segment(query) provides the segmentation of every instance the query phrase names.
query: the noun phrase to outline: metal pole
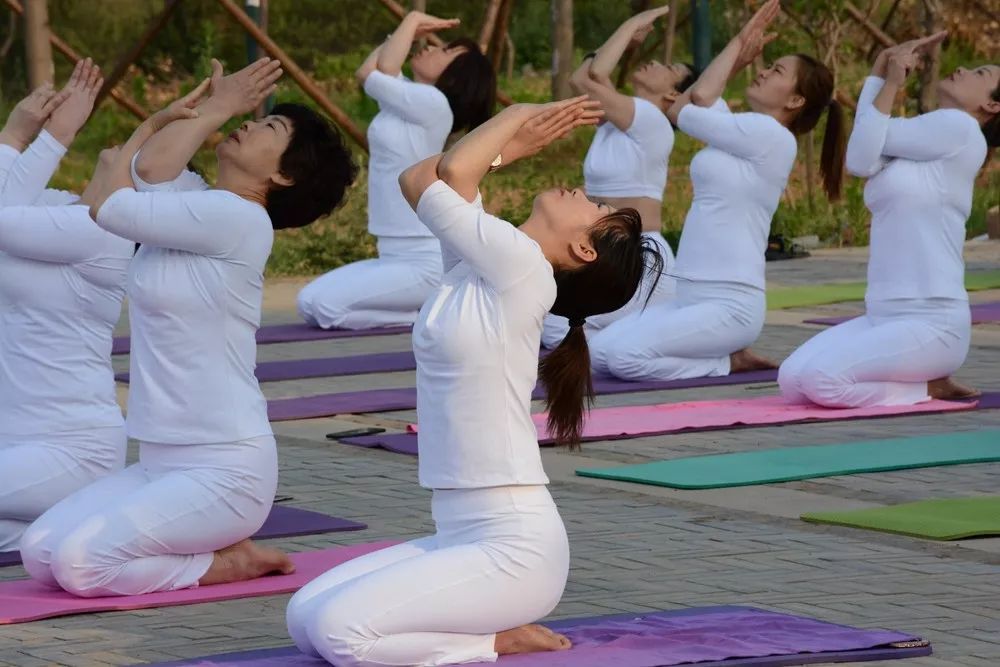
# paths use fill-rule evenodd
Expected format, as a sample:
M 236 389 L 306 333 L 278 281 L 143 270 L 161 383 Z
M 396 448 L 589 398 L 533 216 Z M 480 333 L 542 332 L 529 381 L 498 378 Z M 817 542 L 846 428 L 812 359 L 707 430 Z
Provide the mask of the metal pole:
M 699 71 L 703 71 L 708 66 L 712 59 L 711 40 L 711 28 L 709 0 L 691 0 L 691 7 L 693 44 L 692 48 L 695 68 Z

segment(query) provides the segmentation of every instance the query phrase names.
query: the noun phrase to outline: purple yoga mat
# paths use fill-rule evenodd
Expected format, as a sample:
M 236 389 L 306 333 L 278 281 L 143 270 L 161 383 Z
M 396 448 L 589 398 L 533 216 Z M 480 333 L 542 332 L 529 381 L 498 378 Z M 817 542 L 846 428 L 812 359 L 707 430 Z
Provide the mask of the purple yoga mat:
M 416 409 L 416 388 L 407 388 L 381 389 L 325 394 L 268 401 L 268 412 L 270 421 L 282 421 L 332 416 L 339 414 L 351 414 Z M 766 382 L 774 382 L 777 377 L 777 370 L 767 370 L 733 374 L 728 376 L 669 381 L 651 381 L 631 382 L 607 376 L 594 376 L 594 390 L 597 395 L 607 395 L 625 393 Z M 544 392 L 538 386 L 532 394 L 535 399 L 544 398 Z
M 708 607 L 639 615 L 629 614 L 558 621 L 546 625 L 567 635 L 574 644 L 569 651 L 500 657 L 498 664 L 508 667 L 665 667 L 696 663 L 698 667 L 781 667 L 819 663 L 885 660 L 930 655 L 931 646 L 893 647 L 896 643 L 922 641 L 912 635 L 888 630 L 868 630 L 833 624 L 813 619 L 744 607 Z M 306 656 L 290 647 L 240 652 L 153 665 L 148 667 L 209 667 L 223 665 L 245 667 L 325 667 L 326 661 Z
M 1000 322 L 1000 302 L 990 302 L 986 303 L 976 304 L 971 305 L 972 323 L 975 324 Z M 805 323 L 825 325 L 837 325 L 855 318 L 857 315 L 850 316 L 815 318 L 804 320 Z
M 359 330 L 331 329 L 322 329 L 310 326 L 303 323 L 266 326 L 262 327 L 257 331 L 256 338 L 258 344 L 268 344 L 320 340 L 337 338 L 388 335 L 410 333 L 413 328 L 409 326 L 389 327 Z M 115 337 L 113 341 L 112 350 L 113 355 L 127 354 L 130 350 L 130 337 Z
M 259 382 L 269 382 L 308 378 L 345 376 L 362 374 L 411 370 L 416 368 L 415 358 L 411 351 L 379 353 L 338 357 L 262 362 L 256 365 L 255 374 Z M 129 373 L 115 374 L 115 380 L 127 383 L 129 379 Z
M 265 539 L 300 536 L 333 532 L 358 531 L 366 529 L 367 525 L 309 510 L 275 504 L 272 508 L 264 524 L 252 538 L 257 539 Z M 16 565 L 22 563 L 19 552 L 0 553 L 0 567 Z
M 344 444 L 369 448 L 381 448 L 392 452 L 416 456 L 418 455 L 418 438 L 416 433 L 385 433 L 374 435 L 341 438 L 337 440 Z M 975 410 L 994 409 L 1000 409 L 1000 392 L 984 392 L 977 405 Z M 714 430 L 724 430 L 740 428 L 754 428 L 754 425 L 733 425 L 714 428 L 702 428 L 688 429 L 684 432 L 690 432 Z M 616 440 L 650 436 L 656 434 L 648 433 L 640 435 L 629 435 L 605 438 L 609 440 Z M 891 418 L 889 416 L 879 418 Z

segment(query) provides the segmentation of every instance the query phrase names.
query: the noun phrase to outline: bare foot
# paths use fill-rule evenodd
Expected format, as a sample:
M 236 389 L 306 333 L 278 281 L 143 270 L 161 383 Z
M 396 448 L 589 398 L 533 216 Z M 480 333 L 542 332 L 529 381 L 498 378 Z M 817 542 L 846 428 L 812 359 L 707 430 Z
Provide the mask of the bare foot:
M 289 574 L 295 571 L 295 566 L 284 552 L 273 548 L 259 546 L 248 538 L 231 546 L 214 553 L 212 565 L 199 581 L 199 586 L 250 580 L 273 574 Z
M 572 646 L 570 640 L 566 637 L 538 624 L 531 624 L 498 633 L 495 640 L 495 651 L 500 655 L 567 650 Z
M 973 388 L 958 383 L 949 377 L 933 380 L 928 382 L 928 394 L 931 398 L 943 400 L 961 400 L 981 397 L 981 392 Z
M 736 373 L 757 370 L 777 369 L 779 365 L 768 358 L 758 355 L 747 348 L 730 354 L 731 373 Z

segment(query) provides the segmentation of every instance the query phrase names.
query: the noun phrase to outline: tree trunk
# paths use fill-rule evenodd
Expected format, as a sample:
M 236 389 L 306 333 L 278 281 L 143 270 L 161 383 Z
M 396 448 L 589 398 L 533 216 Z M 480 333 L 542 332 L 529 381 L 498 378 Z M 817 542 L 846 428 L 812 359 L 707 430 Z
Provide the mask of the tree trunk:
M 500 6 L 494 31 L 491 37 L 487 54 L 495 71 L 499 71 L 504 51 L 508 48 L 508 42 L 510 42 L 509 31 L 509 24 L 514 2 L 514 0 L 503 0 Z M 511 43 L 511 47 L 508 52 L 512 59 L 514 52 Z M 512 60 L 510 66 L 513 67 Z
M 44 83 L 53 81 L 54 72 L 50 39 L 50 30 L 48 14 L 47 0 L 26 0 L 24 7 L 27 72 L 30 89 L 35 89 Z
M 679 7 L 680 7 L 680 0 L 671 0 L 670 5 L 670 11 L 668 15 L 668 22 L 666 28 L 664 52 L 664 64 L 672 64 L 675 41 Z
M 552 95 L 555 100 L 565 99 L 573 95 L 569 83 L 573 68 L 573 0 L 551 0 L 552 54 Z
M 491 44 L 496 27 L 499 10 L 503 0 L 488 0 L 488 1 L 479 35 L 478 42 L 481 51 L 485 53 Z
M 941 59 L 941 43 L 935 45 L 926 58 L 925 66 L 921 73 L 921 77 L 919 105 L 919 112 L 925 113 L 936 109 L 938 105 L 937 86 L 940 77 Z M 933 34 L 942 28 L 940 0 L 923 0 L 922 4 L 923 14 L 923 23 L 925 34 Z
M 427 0 L 412 0 L 412 9 L 415 11 L 426 12 Z M 423 49 L 427 43 L 427 38 L 422 37 L 417 40 L 416 46 L 418 50 Z

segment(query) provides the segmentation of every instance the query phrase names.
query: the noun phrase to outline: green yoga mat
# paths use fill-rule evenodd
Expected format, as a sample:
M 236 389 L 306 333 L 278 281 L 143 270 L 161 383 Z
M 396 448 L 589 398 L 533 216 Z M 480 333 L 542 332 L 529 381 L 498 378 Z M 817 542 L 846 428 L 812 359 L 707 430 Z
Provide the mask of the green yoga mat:
M 1000 431 L 993 430 L 860 442 L 691 457 L 621 467 L 577 470 L 576 475 L 684 489 L 703 489 L 754 485 L 849 474 L 994 461 L 1000 461 Z
M 860 301 L 864 299 L 866 283 L 834 283 L 770 288 L 767 292 L 767 307 L 772 310 L 819 305 L 849 301 Z M 974 271 L 966 274 L 966 290 L 973 291 L 1000 288 L 1000 271 Z
M 1000 495 L 968 498 L 937 499 L 884 507 L 842 512 L 819 512 L 803 514 L 800 518 L 809 522 L 845 526 L 937 540 L 952 540 L 991 535 L 1000 535 Z

